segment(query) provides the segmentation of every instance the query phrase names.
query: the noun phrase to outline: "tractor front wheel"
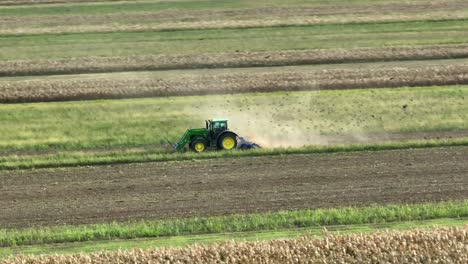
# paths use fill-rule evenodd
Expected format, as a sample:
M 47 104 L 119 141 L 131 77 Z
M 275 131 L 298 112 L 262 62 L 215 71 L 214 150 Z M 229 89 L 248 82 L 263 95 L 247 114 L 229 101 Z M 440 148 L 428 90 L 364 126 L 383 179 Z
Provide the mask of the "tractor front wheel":
M 207 144 L 206 140 L 200 139 L 195 139 L 195 140 L 191 142 L 190 146 L 191 150 L 198 153 L 202 152 L 206 150 Z
M 237 138 L 235 134 L 231 133 L 226 133 L 222 135 L 221 136 L 218 141 L 218 149 L 228 150 L 235 149 L 237 146 Z

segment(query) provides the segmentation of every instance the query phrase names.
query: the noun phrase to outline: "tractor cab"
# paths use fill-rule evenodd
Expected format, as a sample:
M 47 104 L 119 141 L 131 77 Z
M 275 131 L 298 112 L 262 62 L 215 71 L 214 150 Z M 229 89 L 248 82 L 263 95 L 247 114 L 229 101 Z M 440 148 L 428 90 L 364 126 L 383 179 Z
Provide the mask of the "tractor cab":
M 228 120 L 222 119 L 214 119 L 212 120 L 206 120 L 206 128 L 209 132 L 212 137 L 215 138 L 222 132 L 228 130 L 227 121 Z

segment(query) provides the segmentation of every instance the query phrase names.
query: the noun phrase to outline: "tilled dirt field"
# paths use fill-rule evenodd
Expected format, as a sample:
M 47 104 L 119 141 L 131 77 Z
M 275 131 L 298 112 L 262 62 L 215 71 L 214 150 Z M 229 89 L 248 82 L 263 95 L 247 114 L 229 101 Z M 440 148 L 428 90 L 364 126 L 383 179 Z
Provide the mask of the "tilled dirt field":
M 293 209 L 368 205 L 375 203 L 411 203 L 468 198 L 468 147 L 453 147 L 447 148 L 370 152 L 252 157 L 231 159 L 117 165 L 76 168 L 5 172 L 0 173 L 0 227 L 20 227 L 44 225 L 94 223 L 119 220 L 219 215 Z

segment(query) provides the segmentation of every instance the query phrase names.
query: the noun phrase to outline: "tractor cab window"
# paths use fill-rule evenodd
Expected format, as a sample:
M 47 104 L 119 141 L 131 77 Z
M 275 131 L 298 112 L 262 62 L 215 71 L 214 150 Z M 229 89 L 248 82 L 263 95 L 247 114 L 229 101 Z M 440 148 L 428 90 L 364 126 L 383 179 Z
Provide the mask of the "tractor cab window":
M 227 123 L 225 122 L 214 122 L 213 125 L 213 129 L 216 130 L 226 130 L 227 128 Z

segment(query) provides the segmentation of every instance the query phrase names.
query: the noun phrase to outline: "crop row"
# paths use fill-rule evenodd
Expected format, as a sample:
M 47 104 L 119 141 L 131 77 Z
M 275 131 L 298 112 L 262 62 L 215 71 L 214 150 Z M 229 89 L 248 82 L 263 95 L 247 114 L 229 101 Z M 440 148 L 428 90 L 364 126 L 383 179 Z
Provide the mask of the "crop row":
M 341 235 L 329 234 L 324 230 L 325 237 L 320 239 L 306 235 L 296 239 L 282 239 L 260 242 L 231 242 L 201 246 L 197 245 L 184 248 L 169 248 L 146 250 L 136 249 L 129 251 L 105 252 L 90 254 L 82 254 L 29 257 L 21 256 L 4 260 L 2 264 L 25 263 L 92 263 L 96 264 L 103 263 L 468 263 L 468 226 L 461 228 L 440 228 L 432 230 L 418 230 L 402 232 L 380 232 L 372 234 L 353 234 Z
M 0 62 L 0 76 L 5 77 L 29 75 L 73 74 L 86 73 L 96 73 L 132 71 L 169 70 L 179 69 L 224 68 L 255 67 L 299 65 L 369 62 L 388 61 L 423 60 L 468 58 L 468 45 L 461 44 L 459 45 L 444 45 L 409 47 L 358 48 L 348 49 L 326 49 L 299 51 L 253 52 L 246 52 L 203 54 L 179 56 L 175 55 L 150 55 L 122 57 L 87 57 L 67 59 L 43 60 L 24 60 Z
M 0 103 L 6 103 L 102 99 L 111 99 L 147 97 L 181 96 L 257 92 L 289 91 L 312 90 L 374 88 L 412 86 L 454 85 L 468 83 L 468 64 L 451 64 L 426 66 L 417 64 L 413 65 L 397 66 L 386 65 L 373 68 L 371 64 L 368 68 L 351 66 L 347 68 L 325 69 L 303 68 L 282 68 L 258 70 L 238 70 L 230 72 L 216 70 L 196 72 L 151 73 L 139 74 L 134 73 L 82 76 L 65 76 L 61 78 L 14 80 L 8 80 L 0 82 Z

